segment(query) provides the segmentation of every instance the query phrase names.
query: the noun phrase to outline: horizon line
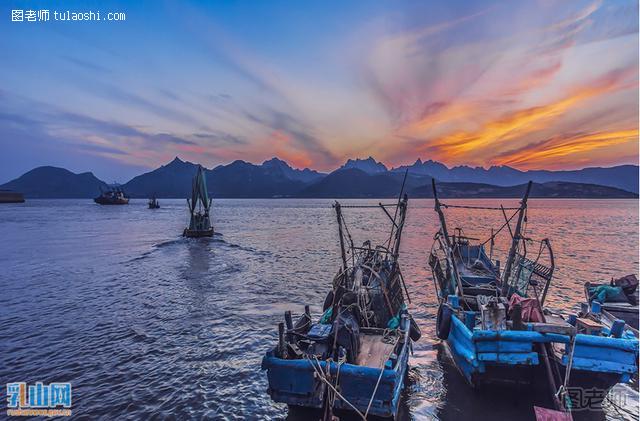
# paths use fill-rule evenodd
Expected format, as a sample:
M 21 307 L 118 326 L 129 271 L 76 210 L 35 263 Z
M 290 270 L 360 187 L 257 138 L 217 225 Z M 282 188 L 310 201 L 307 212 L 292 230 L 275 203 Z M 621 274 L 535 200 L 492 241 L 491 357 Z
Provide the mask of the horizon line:
M 207 170 L 212 170 L 221 166 L 227 166 L 237 162 L 241 162 L 257 166 L 260 166 L 267 162 L 275 159 L 285 163 L 294 170 L 301 171 L 307 170 L 326 175 L 330 174 L 342 168 L 349 161 L 366 161 L 372 158 L 375 163 L 383 165 L 387 171 L 393 171 L 403 167 L 411 167 L 418 161 L 423 163 L 428 162 L 432 162 L 443 165 L 448 170 L 464 167 L 474 169 L 481 169 L 487 171 L 493 168 L 508 168 L 525 173 L 540 171 L 558 172 L 569 171 L 578 171 L 597 168 L 604 169 L 613 168 L 627 165 L 640 167 L 639 163 L 623 163 L 607 166 L 587 166 L 579 168 L 569 169 L 543 169 L 545 168 L 523 170 L 507 165 L 475 166 L 464 164 L 450 166 L 440 161 L 430 159 L 424 160 L 418 157 L 413 163 L 403 164 L 393 167 L 389 167 L 381 161 L 376 160 L 371 155 L 365 158 L 349 158 L 340 166 L 328 172 L 318 170 L 307 167 L 301 168 L 297 168 L 293 166 L 287 161 L 277 156 L 274 156 L 259 163 L 238 159 L 225 163 L 221 163 L 211 167 L 208 167 L 200 163 L 189 161 L 176 156 L 170 161 L 155 167 L 148 167 L 149 171 L 143 172 L 131 178 L 127 182 L 138 176 L 151 172 L 168 165 L 177 160 L 184 163 L 203 166 Z M 50 165 L 38 165 L 0 184 L 6 184 L 21 177 L 29 172 L 42 167 L 49 167 L 63 169 L 77 175 L 87 173 L 89 173 L 97 177 L 92 170 L 74 172 L 62 166 Z M 117 184 L 127 184 L 125 183 L 117 182 Z

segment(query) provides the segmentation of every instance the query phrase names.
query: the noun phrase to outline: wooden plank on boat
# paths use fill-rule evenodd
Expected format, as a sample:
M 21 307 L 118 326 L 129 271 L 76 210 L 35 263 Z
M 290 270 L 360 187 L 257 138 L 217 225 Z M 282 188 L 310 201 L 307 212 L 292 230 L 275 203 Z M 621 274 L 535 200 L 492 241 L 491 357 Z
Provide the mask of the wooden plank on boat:
M 589 328 L 603 328 L 602 324 L 594 320 L 587 318 L 578 318 L 576 322 Z
M 552 314 L 546 314 L 545 317 L 546 323 L 565 326 L 570 326 L 570 325 L 566 320 L 559 316 Z
M 389 344 L 382 341 L 383 337 L 382 335 L 361 335 L 360 340 L 360 349 L 356 361 L 358 366 L 365 366 L 375 368 L 381 368 L 383 367 L 393 351 L 394 347 L 393 343 Z
M 531 323 L 533 331 L 541 333 L 552 333 L 565 335 L 572 336 L 576 334 L 576 328 L 569 324 L 541 323 Z
M 576 325 L 579 331 L 584 331 L 591 336 L 593 334 L 597 336 L 604 326 L 600 323 L 596 321 L 589 318 L 577 318 Z

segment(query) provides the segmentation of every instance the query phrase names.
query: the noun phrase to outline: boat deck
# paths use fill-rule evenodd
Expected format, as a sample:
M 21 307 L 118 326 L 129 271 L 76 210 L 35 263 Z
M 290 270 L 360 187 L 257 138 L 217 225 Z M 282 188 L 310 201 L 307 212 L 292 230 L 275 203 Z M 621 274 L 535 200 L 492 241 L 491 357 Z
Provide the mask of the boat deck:
M 360 349 L 356 361 L 357 365 L 375 368 L 382 368 L 390 357 L 396 344 L 383 342 L 383 335 L 377 335 L 365 334 L 360 336 Z

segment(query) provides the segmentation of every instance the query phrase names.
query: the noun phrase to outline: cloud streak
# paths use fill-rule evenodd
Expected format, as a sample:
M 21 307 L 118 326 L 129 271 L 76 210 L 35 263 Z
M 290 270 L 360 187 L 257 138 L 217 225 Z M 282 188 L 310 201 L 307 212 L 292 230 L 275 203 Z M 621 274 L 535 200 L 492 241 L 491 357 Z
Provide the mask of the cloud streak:
M 565 159 L 575 155 L 589 153 L 619 145 L 627 145 L 629 152 L 638 153 L 638 128 L 633 129 L 607 132 L 564 134 L 543 141 L 530 144 L 516 150 L 503 153 L 496 157 L 495 162 L 502 165 L 509 165 L 527 169 L 534 168 L 551 168 L 560 161 L 566 164 L 571 164 L 571 159 Z

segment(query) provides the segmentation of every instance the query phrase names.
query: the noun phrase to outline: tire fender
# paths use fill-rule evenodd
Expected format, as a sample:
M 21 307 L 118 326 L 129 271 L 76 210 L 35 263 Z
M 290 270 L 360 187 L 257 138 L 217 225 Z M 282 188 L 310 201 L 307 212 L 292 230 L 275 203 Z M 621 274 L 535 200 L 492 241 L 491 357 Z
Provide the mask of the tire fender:
M 442 340 L 448 339 L 451 327 L 452 320 L 453 310 L 450 305 L 446 303 L 441 303 L 438 309 L 436 321 L 436 333 L 438 338 Z

